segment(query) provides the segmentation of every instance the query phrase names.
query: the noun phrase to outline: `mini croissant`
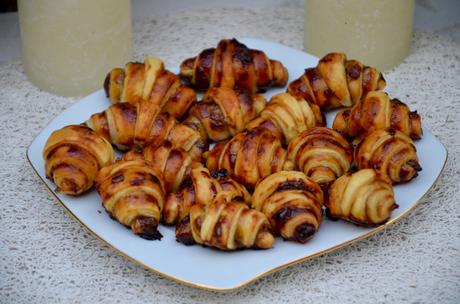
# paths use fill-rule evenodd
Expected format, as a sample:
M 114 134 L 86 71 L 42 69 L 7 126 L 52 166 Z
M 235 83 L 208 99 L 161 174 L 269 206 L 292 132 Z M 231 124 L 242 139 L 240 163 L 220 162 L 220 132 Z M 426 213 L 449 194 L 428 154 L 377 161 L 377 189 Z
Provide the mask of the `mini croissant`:
M 164 199 L 165 193 L 161 173 L 156 170 L 150 162 L 140 159 L 134 160 L 120 160 L 111 165 L 101 169 L 96 179 L 96 188 L 102 200 L 104 207 L 111 216 L 122 224 L 132 229 L 133 232 L 146 239 L 161 239 L 162 235 L 157 229 L 161 217 L 161 213 L 164 205 Z
M 225 169 L 232 178 L 249 189 L 253 189 L 257 182 L 261 179 L 275 172 L 285 169 L 289 169 L 289 167 L 285 167 L 286 159 L 286 152 L 282 147 L 279 138 L 264 128 L 255 128 L 238 134 L 231 139 L 227 141 L 216 144 L 207 156 L 207 167 L 211 170 L 220 170 Z
M 113 104 L 120 102 L 136 103 L 142 100 L 151 102 L 159 108 L 173 116 L 179 118 L 184 115 L 192 104 L 196 99 L 196 93 L 191 89 L 181 84 L 179 77 L 173 73 L 165 69 L 163 62 L 159 58 L 153 57 L 146 57 L 144 63 L 132 62 L 126 64 L 125 69 L 117 68 L 111 70 L 106 77 L 104 83 L 104 87 L 106 95 L 111 100 Z
M 114 156 L 114 150 L 108 141 L 86 126 L 78 125 L 70 125 L 53 132 L 48 139 L 43 150 L 43 157 L 45 161 L 45 165 L 46 177 L 55 183 L 59 191 L 68 195 L 79 195 L 85 192 L 92 187 L 99 169 L 112 163 Z
M 310 103 L 301 98 L 297 98 L 288 93 L 281 93 L 272 97 L 266 107 L 261 113 L 259 117 L 250 122 L 246 128 L 251 129 L 257 127 L 265 128 L 278 136 L 283 142 L 288 144 L 291 140 L 301 132 L 317 126 L 323 126 L 325 123 L 325 119 L 318 106 Z
M 413 141 L 406 135 L 401 132 L 392 130 L 375 130 L 366 136 L 357 146 L 355 152 L 355 160 L 357 167 L 361 169 L 368 168 L 372 168 L 380 172 L 381 175 L 388 178 L 394 183 L 406 182 L 416 177 L 421 169 Z
M 199 130 L 203 138 L 208 138 L 214 141 L 221 141 L 229 138 L 244 130 L 249 121 L 255 118 L 265 106 L 265 98 L 260 94 L 252 94 L 245 92 L 222 87 L 209 89 L 204 95 L 202 101 L 195 104 L 189 111 L 189 115 L 183 123 L 189 125 L 195 129 Z
M 170 193 L 167 197 L 163 214 L 163 223 L 169 225 L 176 224 L 184 218 L 189 215 L 189 211 L 192 205 L 199 204 L 209 204 L 219 192 L 226 191 L 231 192 L 240 197 L 249 205 L 251 197 L 246 189 L 228 176 L 225 170 L 209 172 L 208 169 L 196 163 L 194 163 L 188 180 L 184 181 L 181 188 L 174 192 Z
M 169 225 L 175 224 L 188 215 L 191 206 L 198 203 L 203 204 L 207 204 L 212 201 L 218 192 L 222 191 L 221 187 L 217 181 L 211 175 L 208 169 L 199 164 L 194 164 L 194 168 L 192 168 L 189 179 L 182 183 L 181 188 L 176 191 L 169 194 L 166 199 L 165 207 L 163 211 L 163 223 Z
M 329 190 L 329 198 L 326 204 L 330 218 L 341 218 L 359 225 L 368 226 L 373 226 L 385 223 L 390 218 L 392 210 L 396 209 L 399 205 L 396 205 L 393 190 L 389 180 L 378 172 L 372 169 L 363 169 L 353 173 L 348 173 L 337 179 L 332 185 Z
M 184 229 L 180 226 L 189 225 L 191 235 L 193 242 L 216 248 L 223 250 L 233 250 L 245 248 L 257 248 L 264 249 L 271 248 L 275 242 L 275 238 L 270 231 L 270 225 L 265 215 L 258 211 L 251 209 L 243 202 L 241 198 L 230 192 L 221 192 L 216 197 L 213 202 L 207 205 L 197 204 L 191 207 L 190 211 L 190 215 L 187 222 L 183 221 L 176 230 L 183 231 Z M 186 245 L 192 244 L 191 240 Z M 178 241 L 183 240 L 178 237 Z
M 280 171 L 267 177 L 257 184 L 252 199 L 252 207 L 260 211 L 266 215 L 274 232 L 281 235 L 284 239 L 302 243 L 306 243 L 317 231 L 321 223 L 323 216 L 322 207 L 324 202 L 323 193 L 319 185 L 303 173 L 296 171 Z
M 305 174 L 323 187 L 326 187 L 337 178 L 343 175 L 350 169 L 353 158 L 353 149 L 346 139 L 337 132 L 331 129 L 324 127 L 317 127 L 303 132 L 291 141 L 288 148 L 288 160 L 292 162 L 295 168 L 305 173 Z
M 193 159 L 200 159 L 203 152 L 207 150 L 208 146 L 206 140 L 202 139 L 199 132 L 183 124 L 179 123 L 167 113 L 160 113 L 157 107 L 153 104 L 147 101 L 141 101 L 135 104 L 125 103 L 119 103 L 111 106 L 103 112 L 94 114 L 87 120 L 86 125 L 108 140 L 120 150 L 126 150 L 136 148 L 140 149 L 149 145 L 158 146 L 166 140 L 168 140 L 175 146 L 183 149 L 188 152 Z
M 422 134 L 421 119 L 416 110 L 411 112 L 408 106 L 397 99 L 389 99 L 388 95 L 384 92 L 370 92 L 365 98 L 357 103 L 350 109 L 343 110 L 338 113 L 333 123 L 333 128 L 341 133 L 353 138 L 361 136 L 373 129 L 382 129 L 387 130 L 392 129 L 400 131 L 413 139 L 420 139 Z
M 247 91 L 253 93 L 265 90 L 273 86 L 284 86 L 288 78 L 288 71 L 278 60 L 270 60 L 265 53 L 259 50 L 250 49 L 245 45 L 234 39 L 223 39 L 218 44 L 216 48 L 210 48 L 202 51 L 198 56 L 187 59 L 180 65 L 180 75 L 182 79 L 195 88 L 201 90 L 205 90 L 212 87 L 218 87 L 235 88 Z
M 361 100 L 369 91 L 382 90 L 386 84 L 385 80 L 380 72 L 374 68 L 366 66 L 355 60 L 347 60 L 346 55 L 342 53 L 329 53 L 321 59 L 316 67 L 306 69 L 303 75 L 289 84 L 287 91 L 293 95 L 300 97 L 310 102 L 318 105 L 322 110 L 336 108 L 344 106 L 349 107 Z
M 162 172 L 166 193 L 178 190 L 183 181 L 189 177 L 193 166 L 193 161 L 189 154 L 182 149 L 174 147 L 169 141 L 166 141 L 159 146 L 151 145 L 144 148 L 142 152 L 137 152 L 136 150 L 132 150 L 123 155 L 123 159 L 127 160 L 132 159 L 144 159 L 152 163 L 152 165 L 160 172 Z

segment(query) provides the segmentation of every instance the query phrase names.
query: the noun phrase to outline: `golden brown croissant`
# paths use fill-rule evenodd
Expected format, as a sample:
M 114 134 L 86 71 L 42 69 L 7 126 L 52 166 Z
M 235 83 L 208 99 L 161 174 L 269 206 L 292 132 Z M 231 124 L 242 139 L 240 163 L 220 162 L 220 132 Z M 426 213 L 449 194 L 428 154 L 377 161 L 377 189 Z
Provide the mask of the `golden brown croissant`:
M 411 112 L 408 106 L 397 99 L 389 99 L 388 94 L 384 92 L 369 92 L 367 96 L 356 104 L 350 109 L 346 109 L 339 112 L 333 122 L 333 128 L 341 133 L 353 138 L 363 135 L 373 129 L 382 129 L 387 130 L 392 129 L 400 131 L 414 139 L 420 139 L 422 134 L 421 119 L 416 110 Z
M 158 146 L 166 140 L 168 140 L 175 146 L 183 149 L 188 152 L 193 159 L 200 159 L 203 152 L 207 150 L 208 146 L 206 140 L 202 139 L 199 132 L 186 125 L 177 123 L 177 121 L 167 113 L 159 113 L 158 108 L 150 102 L 142 101 L 134 104 L 124 103 L 114 104 L 103 112 L 92 115 L 87 121 L 86 124 L 97 133 L 103 136 L 120 150 L 126 150 L 134 148 L 140 149 L 149 145 Z
M 353 158 L 353 149 L 346 139 L 337 132 L 329 128 L 323 127 L 317 127 L 303 132 L 293 139 L 289 145 L 288 150 L 287 159 L 293 163 L 294 168 L 303 172 L 312 179 L 323 187 L 326 187 L 337 178 L 346 173 L 350 169 Z
M 406 182 L 416 177 L 421 170 L 413 141 L 406 135 L 401 132 L 392 130 L 375 130 L 366 136 L 357 146 L 355 152 L 355 161 L 358 168 L 362 169 L 367 168 L 371 168 L 379 171 L 381 175 L 386 176 L 394 183 Z
M 282 147 L 279 138 L 263 128 L 256 128 L 238 134 L 229 140 L 216 144 L 208 154 L 207 159 L 207 166 L 211 171 L 225 169 L 232 178 L 249 189 L 253 189 L 257 182 L 261 179 L 275 172 L 291 168 L 285 166 L 286 160 L 286 152 Z
M 234 39 L 223 39 L 218 44 L 216 48 L 210 48 L 202 51 L 198 56 L 187 59 L 180 65 L 180 75 L 182 79 L 195 88 L 201 90 L 205 90 L 212 87 L 217 87 L 236 88 L 248 91 L 253 93 L 267 89 L 273 86 L 284 86 L 288 78 L 288 70 L 278 61 L 269 59 L 263 51 L 251 49 Z
M 287 91 L 293 95 L 301 97 L 310 102 L 318 105 L 322 110 L 346 106 L 351 106 L 366 96 L 369 91 L 382 90 L 386 84 L 385 80 L 380 72 L 374 68 L 365 66 L 357 60 L 347 60 L 346 55 L 342 53 L 329 53 L 321 59 L 316 67 L 306 69 L 303 75 L 289 84 Z
M 53 132 L 48 139 L 43 150 L 43 157 L 45 161 L 45 165 L 46 177 L 55 183 L 60 192 L 70 195 L 80 195 L 92 187 L 98 171 L 102 167 L 109 165 L 114 160 L 114 152 L 112 147 L 106 139 L 96 133 L 88 127 L 80 125 L 70 125 Z
M 288 143 L 301 132 L 317 126 L 323 126 L 325 123 L 325 119 L 318 106 L 310 103 L 301 98 L 297 98 L 288 93 L 281 93 L 272 97 L 265 109 L 261 112 L 260 116 L 249 123 L 247 127 L 249 129 L 260 127 L 266 128 L 281 139 L 283 143 Z
M 287 240 L 305 243 L 314 235 L 319 228 L 323 215 L 322 208 L 324 201 L 323 192 L 318 184 L 301 172 L 295 171 L 280 171 L 269 176 L 258 183 L 255 189 L 252 199 L 252 207 L 260 211 L 266 215 L 271 225 L 273 231 Z
M 164 68 L 164 64 L 159 58 L 153 57 L 146 57 L 144 63 L 132 62 L 126 64 L 125 69 L 117 68 L 111 70 L 107 75 L 104 82 L 104 88 L 107 96 L 113 103 L 124 102 L 135 103 L 143 100 L 148 101 L 154 104 L 163 111 L 175 117 L 180 118 L 187 112 L 189 108 L 196 99 L 196 93 L 192 89 L 182 85 L 178 76 Z
M 347 173 L 336 180 L 329 189 L 329 197 L 326 203 L 328 210 L 328 215 L 333 218 L 341 218 L 359 225 L 368 226 L 372 226 L 381 224 L 385 222 L 390 218 L 392 210 L 396 209 L 399 205 L 396 205 L 393 190 L 389 180 L 378 172 L 372 169 L 363 169 L 353 173 Z
M 189 233 L 192 237 L 184 241 L 183 236 L 177 238 L 178 241 L 190 246 L 194 242 L 223 250 L 234 250 L 244 248 L 257 248 L 264 249 L 271 248 L 276 240 L 270 231 L 270 225 L 265 215 L 258 211 L 251 209 L 242 201 L 241 197 L 235 195 L 231 192 L 221 192 L 216 197 L 213 202 L 207 205 L 197 204 L 191 207 L 188 222 L 182 221 L 175 231 L 184 231 L 183 226 L 189 226 Z
M 221 87 L 209 89 L 204 95 L 202 101 L 195 104 L 189 111 L 189 115 L 183 123 L 191 126 L 200 131 L 203 138 L 208 138 L 214 141 L 219 141 L 224 140 L 244 130 L 248 122 L 256 117 L 265 106 L 265 98 L 260 94 L 252 94 L 237 90 Z
M 193 161 L 189 154 L 182 149 L 174 147 L 171 142 L 166 141 L 159 146 L 151 145 L 146 147 L 141 151 L 131 150 L 123 155 L 123 159 L 127 160 L 134 159 L 144 159 L 151 162 L 154 167 L 160 172 L 162 172 L 165 189 L 167 193 L 178 190 L 183 181 L 189 177 L 193 166 Z
M 182 184 L 180 189 L 171 193 L 167 196 L 163 213 L 163 223 L 169 225 L 175 224 L 188 215 L 191 206 L 197 203 L 203 204 L 207 204 L 212 201 L 218 192 L 222 191 L 221 187 L 217 181 L 211 175 L 207 168 L 195 163 L 191 171 L 189 179 L 185 180 Z
M 190 175 L 189 179 L 182 183 L 181 189 L 171 193 L 167 196 L 164 210 L 163 211 L 163 223 L 169 225 L 176 224 L 184 218 L 189 215 L 189 211 L 192 205 L 197 204 L 209 204 L 219 192 L 228 191 L 242 197 L 245 202 L 249 204 L 251 197 L 245 188 L 227 176 L 226 172 L 222 171 L 210 173 L 208 169 L 199 164 L 194 163 Z
M 96 188 L 102 200 L 104 207 L 111 216 L 122 224 L 132 229 L 133 232 L 146 239 L 161 239 L 162 235 L 157 229 L 161 217 L 161 213 L 164 205 L 164 199 L 165 193 L 161 173 L 153 167 L 150 162 L 140 159 L 133 160 L 120 160 L 109 166 L 102 168 L 96 178 Z

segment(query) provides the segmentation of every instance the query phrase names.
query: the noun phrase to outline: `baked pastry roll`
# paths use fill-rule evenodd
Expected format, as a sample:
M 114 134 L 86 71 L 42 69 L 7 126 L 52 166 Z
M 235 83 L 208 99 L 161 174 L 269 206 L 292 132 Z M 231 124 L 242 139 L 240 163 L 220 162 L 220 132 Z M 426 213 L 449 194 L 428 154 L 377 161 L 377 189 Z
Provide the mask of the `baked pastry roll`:
M 196 94 L 193 89 L 187 87 L 182 85 L 178 76 L 164 68 L 163 61 L 156 57 L 146 57 L 144 63 L 136 62 L 127 63 L 124 69 L 118 68 L 112 69 L 107 75 L 104 82 L 104 88 L 106 95 L 110 99 L 113 104 L 121 102 L 135 103 L 142 100 L 150 102 L 158 107 L 162 111 L 167 112 L 174 117 L 179 118 L 185 114 L 196 99 Z
M 161 174 L 150 162 L 140 159 L 133 160 L 120 160 L 111 165 L 102 168 L 98 174 L 95 182 L 97 190 L 102 200 L 102 203 L 107 212 L 115 219 L 125 226 L 130 228 L 136 234 L 143 238 L 151 240 L 161 239 L 163 235 L 156 229 L 161 219 L 161 214 L 164 204 L 164 200 L 165 192 Z
M 228 176 L 224 170 L 210 173 L 208 169 L 199 164 L 194 163 L 189 177 L 181 184 L 181 188 L 174 192 L 170 193 L 167 197 L 163 214 L 163 223 L 170 225 L 176 224 L 189 215 L 190 207 L 196 204 L 201 204 L 206 205 L 210 203 L 218 193 L 224 191 L 231 192 L 240 197 L 249 205 L 251 197 L 246 189 Z
M 197 160 L 201 159 L 202 153 L 208 149 L 208 144 L 198 131 L 178 122 L 171 116 L 167 113 L 160 113 L 158 108 L 153 104 L 147 101 L 141 101 L 135 104 L 125 103 L 119 103 L 111 106 L 103 112 L 94 114 L 86 121 L 86 125 L 105 138 L 120 150 L 124 151 L 135 148 L 141 149 L 149 145 L 157 146 L 161 144 L 166 140 L 170 141 L 173 146 L 184 149 L 193 159 Z
M 265 106 L 265 98 L 260 94 L 252 94 L 245 92 L 222 87 L 209 89 L 204 95 L 202 101 L 195 104 L 189 111 L 189 116 L 185 119 L 184 124 L 199 130 L 203 138 L 207 138 L 213 141 L 221 141 L 229 138 L 244 130 L 249 121 L 257 117 Z
M 375 130 L 366 136 L 357 146 L 355 150 L 355 160 L 357 167 L 361 169 L 370 168 L 377 170 L 381 175 L 386 177 L 394 183 L 406 182 L 416 177 L 421 169 L 415 147 L 412 140 L 406 135 L 401 132 L 393 130 Z
M 265 178 L 257 184 L 252 199 L 252 207 L 260 211 L 266 215 L 271 225 L 273 233 L 280 235 L 287 240 L 303 243 L 306 243 L 316 232 L 319 228 L 323 217 L 322 207 L 324 202 L 323 193 L 319 185 L 303 173 L 296 171 L 280 171 Z
M 211 175 L 208 169 L 199 164 L 194 164 L 194 168 L 192 168 L 189 179 L 185 180 L 181 185 L 180 189 L 169 194 L 166 199 L 165 207 L 163 211 L 163 223 L 169 225 L 175 224 L 188 215 L 191 206 L 197 203 L 206 204 L 212 201 L 218 192 L 222 190 L 218 182 Z
M 288 70 L 278 61 L 269 59 L 264 52 L 249 48 L 235 39 L 222 39 L 215 48 L 204 49 L 198 56 L 187 59 L 180 64 L 180 77 L 188 84 L 199 90 L 205 90 L 212 87 L 221 87 L 241 89 L 253 93 L 263 91 L 273 86 L 284 86 L 288 78 Z
M 158 171 L 162 173 L 165 189 L 167 193 L 178 190 L 183 181 L 189 178 L 193 165 L 193 161 L 189 154 L 182 149 L 174 147 L 171 142 L 166 141 L 159 146 L 151 145 L 146 147 L 141 151 L 131 150 L 123 155 L 123 159 L 127 160 L 132 159 L 144 159 L 152 163 L 152 164 Z
M 251 209 L 244 203 L 240 197 L 230 192 L 221 192 L 216 197 L 213 202 L 207 205 L 197 204 L 191 207 L 188 222 L 183 221 L 177 228 L 175 232 L 184 230 L 183 226 L 189 225 L 192 239 L 184 243 L 191 246 L 192 242 L 224 250 L 233 250 L 245 248 L 255 248 L 264 249 L 271 248 L 275 242 L 275 238 L 270 231 L 270 225 L 265 215 L 258 211 Z M 177 240 L 181 242 L 185 239 L 181 237 Z
M 266 107 L 261 113 L 259 117 L 250 122 L 247 127 L 249 129 L 257 127 L 266 128 L 281 139 L 283 143 L 287 144 L 301 132 L 317 126 L 325 126 L 325 119 L 318 106 L 308 102 L 302 98 L 297 98 L 290 94 L 286 93 L 281 93 L 272 97 Z
M 329 196 L 326 205 L 328 209 L 328 215 L 333 218 L 340 218 L 364 226 L 373 226 L 383 224 L 390 218 L 392 210 L 397 208 L 391 183 L 388 179 L 373 169 L 363 169 L 353 173 L 348 173 L 337 179 L 332 185 L 329 190 Z
M 409 136 L 413 139 L 420 139 L 422 134 L 421 119 L 417 111 L 411 112 L 408 106 L 397 99 L 389 99 L 388 93 L 382 92 L 369 92 L 365 98 L 357 103 L 350 109 L 346 109 L 339 112 L 333 122 L 333 128 L 341 133 L 353 138 L 361 136 L 372 129 L 382 129 L 387 130 L 392 129 L 397 130 Z
M 256 128 L 238 134 L 229 140 L 217 144 L 208 152 L 206 166 L 211 170 L 220 170 L 225 169 L 232 178 L 249 189 L 254 189 L 254 187 L 259 180 L 275 172 L 280 171 L 284 168 L 289 170 L 289 164 L 286 164 L 286 152 L 282 147 L 279 138 L 264 128 Z
M 346 54 L 340 53 L 329 53 L 321 59 L 316 67 L 306 69 L 303 75 L 289 84 L 287 91 L 293 95 L 300 97 L 310 102 L 318 105 L 322 110 L 336 108 L 344 106 L 349 107 L 361 100 L 369 91 L 382 90 L 386 86 L 386 82 L 381 73 L 376 68 L 365 66 L 360 62 L 355 60 L 347 60 Z
M 337 132 L 332 129 L 324 127 L 316 127 L 301 133 L 290 142 L 288 149 L 287 159 L 293 163 L 294 169 L 302 171 L 309 177 L 316 182 L 321 185 L 323 189 L 327 188 L 334 180 L 349 171 L 353 160 L 353 149 L 350 143 L 342 136 Z
M 108 141 L 86 126 L 78 125 L 70 125 L 53 132 L 48 139 L 43 150 L 43 158 L 45 161 L 45 169 L 46 177 L 56 184 L 57 190 L 68 195 L 79 195 L 87 191 L 92 187 L 97 174 L 100 168 L 108 165 L 113 162 L 114 156 L 114 150 Z

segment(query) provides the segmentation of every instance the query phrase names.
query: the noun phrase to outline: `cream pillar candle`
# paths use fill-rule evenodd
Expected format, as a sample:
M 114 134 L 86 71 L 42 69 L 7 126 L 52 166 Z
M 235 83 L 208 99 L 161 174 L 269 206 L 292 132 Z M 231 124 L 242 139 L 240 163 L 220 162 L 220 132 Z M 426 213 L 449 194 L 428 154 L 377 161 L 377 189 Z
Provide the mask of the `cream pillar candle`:
M 407 55 L 410 49 L 412 36 L 414 5 L 414 0 L 305 0 L 305 32 L 304 43 L 306 51 L 320 57 L 331 51 L 345 52 L 349 58 L 357 59 L 366 64 L 384 70 L 390 69 L 400 63 Z
M 105 74 L 112 68 L 116 66 L 122 66 L 132 58 L 132 33 L 130 0 L 19 0 L 18 5 L 22 45 L 22 60 L 26 74 L 31 82 L 43 90 L 65 96 L 74 96 L 87 94 L 102 87 Z

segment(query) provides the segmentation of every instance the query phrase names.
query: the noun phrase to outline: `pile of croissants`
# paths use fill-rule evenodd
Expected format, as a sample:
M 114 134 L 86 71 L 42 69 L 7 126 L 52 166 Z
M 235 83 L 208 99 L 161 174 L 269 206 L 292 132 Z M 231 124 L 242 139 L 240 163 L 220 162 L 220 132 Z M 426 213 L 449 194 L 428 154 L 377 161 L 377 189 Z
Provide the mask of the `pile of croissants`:
M 182 62 L 179 75 L 169 72 L 159 58 L 147 57 L 143 63 L 131 62 L 124 67 L 111 70 L 104 81 L 104 89 L 112 104 L 103 112 L 94 114 L 82 125 L 71 125 L 53 132 L 47 141 L 43 153 L 47 176 L 63 194 L 78 196 L 95 187 L 109 215 L 146 240 L 161 239 L 159 224 L 176 225 L 176 240 L 186 245 L 199 244 L 224 250 L 272 247 L 277 236 L 289 241 L 305 243 L 314 236 L 320 227 L 324 212 L 331 219 L 342 219 L 364 227 L 384 224 L 397 206 L 392 185 L 411 181 L 421 169 L 413 141 L 420 138 L 422 133 L 420 116 L 401 101 L 391 98 L 383 91 L 386 83 L 380 72 L 340 53 L 329 53 L 321 59 L 316 67 L 306 69 L 303 75 L 289 84 L 285 93 L 275 95 L 267 102 L 261 93 L 273 87 L 284 87 L 288 80 L 288 71 L 280 61 L 269 59 L 263 51 L 251 49 L 234 39 L 223 39 L 218 45 Z M 335 117 L 332 129 L 325 127 L 324 111 L 345 106 Z M 116 160 L 113 147 L 126 153 Z M 197 91 L 204 91 L 202 99 L 197 101 Z

